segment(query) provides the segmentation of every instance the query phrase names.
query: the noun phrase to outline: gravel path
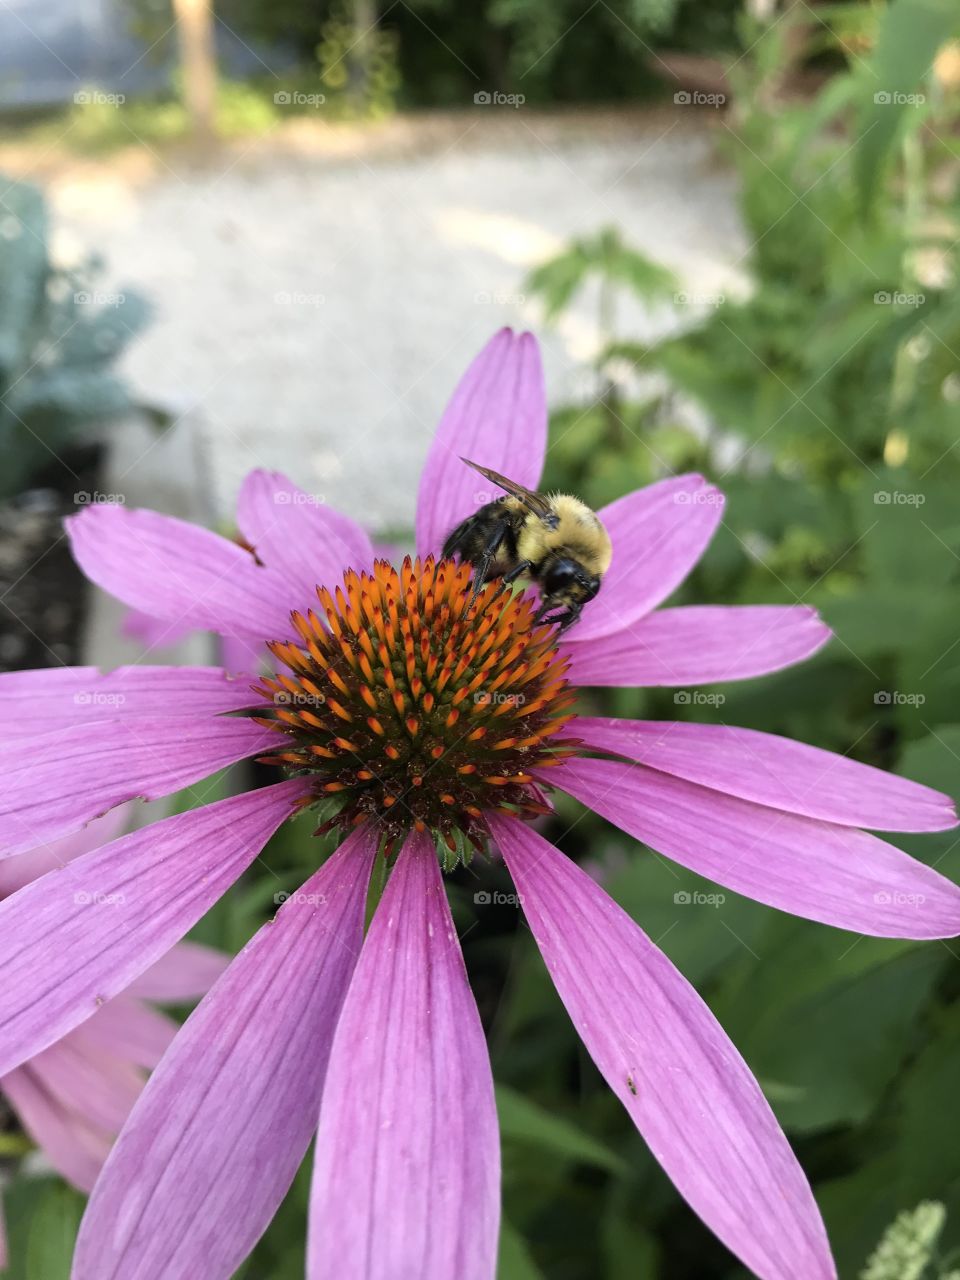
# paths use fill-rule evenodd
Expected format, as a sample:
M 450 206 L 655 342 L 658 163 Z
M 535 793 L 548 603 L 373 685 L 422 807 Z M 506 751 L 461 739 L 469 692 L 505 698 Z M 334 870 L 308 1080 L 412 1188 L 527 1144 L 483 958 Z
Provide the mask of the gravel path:
M 462 369 L 486 338 L 501 324 L 539 327 L 545 341 L 548 387 L 554 401 L 585 394 L 576 370 L 595 345 L 594 301 L 588 296 L 558 332 L 543 331 L 535 305 L 520 296 L 524 274 L 574 235 L 619 223 L 627 239 L 674 269 L 692 294 L 729 290 L 743 246 L 731 175 L 716 161 L 710 130 L 721 122 L 683 114 L 552 117 L 480 108 L 459 116 L 400 121 L 361 133 L 298 125 L 245 150 L 237 147 L 204 166 L 170 155 L 57 166 L 42 175 L 53 202 L 60 246 L 68 253 L 97 248 L 107 257 L 111 289 L 134 286 L 154 299 L 157 319 L 126 357 L 127 372 L 143 392 L 181 412 L 174 448 L 167 441 L 144 457 L 138 443 L 127 474 L 128 493 L 142 502 L 159 487 L 166 506 L 192 464 L 205 470 L 214 515 L 228 518 L 241 476 L 255 465 L 281 468 L 322 497 L 380 527 L 409 524 L 419 470 L 437 416 Z M 624 306 L 621 327 L 632 335 L 653 334 L 672 320 Z

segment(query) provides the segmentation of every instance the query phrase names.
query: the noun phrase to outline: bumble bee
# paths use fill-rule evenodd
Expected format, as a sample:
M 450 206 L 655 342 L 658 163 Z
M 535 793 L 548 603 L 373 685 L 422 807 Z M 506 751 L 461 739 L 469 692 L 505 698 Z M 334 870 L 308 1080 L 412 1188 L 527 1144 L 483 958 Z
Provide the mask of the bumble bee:
M 457 556 L 474 567 L 474 596 L 488 579 L 499 577 L 507 584 L 525 573 L 539 585 L 543 599 L 535 621 L 548 623 L 559 622 L 562 631 L 577 621 L 585 604 L 596 596 L 613 553 L 609 536 L 596 514 L 576 497 L 562 494 L 543 495 L 527 489 L 496 472 L 464 458 L 464 462 L 506 492 L 505 496 L 487 503 L 448 534 L 442 553 L 444 557 Z

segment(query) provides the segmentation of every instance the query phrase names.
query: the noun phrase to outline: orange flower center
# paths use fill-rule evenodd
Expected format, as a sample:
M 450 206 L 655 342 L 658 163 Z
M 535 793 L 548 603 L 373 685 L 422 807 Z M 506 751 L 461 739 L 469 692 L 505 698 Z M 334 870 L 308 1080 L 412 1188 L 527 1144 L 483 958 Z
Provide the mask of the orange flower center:
M 534 625 L 535 603 L 492 581 L 474 597 L 469 564 L 406 558 L 399 572 L 385 561 L 376 562 L 372 575 L 347 571 L 334 593 L 318 587 L 320 611 L 291 615 L 301 642 L 273 642 L 268 647 L 285 669 L 263 679 L 256 690 L 271 703 L 269 714 L 257 717 L 284 736 L 283 747 L 266 760 L 297 772 L 306 782 L 303 806 L 324 802 L 336 810 L 317 830 L 376 820 L 389 853 L 411 828 L 433 831 L 453 856 L 465 860 L 486 842 L 485 812 L 495 809 L 530 815 L 548 811 L 530 773 L 572 753 L 573 744 L 559 736 L 572 715 L 567 713 L 574 700 L 551 626 Z

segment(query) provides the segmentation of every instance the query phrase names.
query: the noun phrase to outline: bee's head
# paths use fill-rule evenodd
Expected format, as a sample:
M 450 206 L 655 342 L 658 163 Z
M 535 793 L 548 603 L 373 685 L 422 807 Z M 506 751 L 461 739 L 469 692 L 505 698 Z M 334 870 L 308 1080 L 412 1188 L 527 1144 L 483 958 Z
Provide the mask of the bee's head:
M 595 597 L 600 587 L 600 577 L 584 568 L 579 562 L 568 555 L 561 553 L 549 556 L 541 568 L 538 578 L 545 601 L 551 606 L 563 606 L 577 610 Z

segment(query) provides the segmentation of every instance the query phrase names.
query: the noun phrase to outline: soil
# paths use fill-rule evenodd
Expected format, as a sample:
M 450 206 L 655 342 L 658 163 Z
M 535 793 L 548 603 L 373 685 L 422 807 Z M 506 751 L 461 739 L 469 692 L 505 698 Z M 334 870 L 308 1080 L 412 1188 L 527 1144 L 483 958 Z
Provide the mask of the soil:
M 64 531 L 63 519 L 77 510 L 76 493 L 96 492 L 102 452 L 100 446 L 87 446 L 66 456 L 67 469 L 59 462 L 35 478 L 34 486 L 11 500 L 0 504 L 0 671 L 75 664 L 82 660 L 81 648 L 88 601 L 87 581 L 73 560 Z

